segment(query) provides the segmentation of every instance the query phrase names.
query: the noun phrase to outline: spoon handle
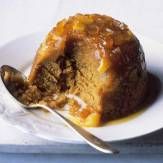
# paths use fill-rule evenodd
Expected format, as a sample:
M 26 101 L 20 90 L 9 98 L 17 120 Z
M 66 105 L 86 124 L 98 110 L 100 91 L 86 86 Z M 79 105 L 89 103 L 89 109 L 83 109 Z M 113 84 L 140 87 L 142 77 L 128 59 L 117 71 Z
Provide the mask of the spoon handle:
M 47 106 L 40 104 L 33 104 L 29 106 L 32 107 L 40 107 L 48 111 L 54 115 L 56 116 L 57 115 L 65 124 L 79 135 L 91 146 L 99 151 L 104 152 L 102 153 L 107 153 L 112 154 L 119 153 L 119 151 L 113 148 L 113 147 L 102 140 L 93 135 L 84 129 L 74 123 L 70 120 L 63 116 L 57 111 L 52 109 Z

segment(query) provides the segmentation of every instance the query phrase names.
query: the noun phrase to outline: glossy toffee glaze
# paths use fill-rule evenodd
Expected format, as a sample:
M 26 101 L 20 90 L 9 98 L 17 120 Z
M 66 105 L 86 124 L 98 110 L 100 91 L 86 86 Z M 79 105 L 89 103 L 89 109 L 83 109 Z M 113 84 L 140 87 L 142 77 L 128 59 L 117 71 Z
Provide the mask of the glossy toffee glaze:
M 77 14 L 77 15 L 70 17 L 59 22 L 49 33 L 39 48 L 35 57 L 29 79 L 30 84 L 34 84 L 45 92 L 51 90 L 52 95 L 57 92 L 53 91 L 54 86 L 59 93 L 68 93 L 75 94 L 79 86 L 80 90 L 77 92 L 80 98 L 88 104 L 90 109 L 86 109 L 86 112 L 98 114 L 91 119 L 98 119 L 96 120 L 102 122 L 126 116 L 140 109 L 137 107 L 143 101 L 146 94 L 146 87 L 148 79 L 147 74 L 144 53 L 138 39 L 136 37 L 125 24 L 108 16 L 95 14 L 85 14 L 87 15 Z M 48 73 L 50 77 L 46 77 L 44 70 L 47 70 L 47 64 L 53 65 L 57 64 L 60 75 L 55 78 L 54 70 L 48 69 Z M 81 77 L 81 62 L 86 65 L 87 69 L 82 70 L 82 75 L 88 74 L 83 81 Z M 67 67 L 61 63 L 67 64 L 71 65 L 71 69 L 73 76 L 68 74 L 66 69 L 63 68 Z M 91 82 L 89 78 L 89 68 L 91 68 L 93 79 Z M 48 89 L 46 86 L 45 78 L 50 86 Z M 62 85 L 62 90 L 58 89 L 58 85 Z M 79 84 L 81 80 L 83 85 L 84 84 L 84 88 Z M 94 87 L 92 89 L 90 83 L 94 83 Z M 64 80 L 60 80 L 63 75 L 65 75 Z M 70 82 L 70 86 L 65 85 Z M 86 119 L 89 114 L 86 114 L 85 120 Z M 77 65 L 78 62 L 80 67 L 73 65 Z M 65 70 L 67 74 L 63 74 Z M 40 83 L 41 79 L 44 83 Z M 69 76 L 71 80 L 68 81 Z M 100 123 L 96 123 L 97 126 Z M 75 74 L 80 74 L 79 76 Z M 82 109 L 83 114 L 85 114 Z M 76 115 L 81 115 L 77 113 Z

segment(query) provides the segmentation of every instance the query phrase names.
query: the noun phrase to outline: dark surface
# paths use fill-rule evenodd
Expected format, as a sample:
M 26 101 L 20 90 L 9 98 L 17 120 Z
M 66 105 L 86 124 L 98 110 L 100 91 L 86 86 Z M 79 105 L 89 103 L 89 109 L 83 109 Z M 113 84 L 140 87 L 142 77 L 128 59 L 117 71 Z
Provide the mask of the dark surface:
M 147 157 L 146 155 L 140 154 L 135 155 L 131 154 L 119 155 L 114 156 L 112 155 L 103 155 L 85 154 L 87 155 L 78 154 L 74 155 L 74 154 L 50 154 L 0 154 L 0 162 L 5 163 L 30 163 L 47 163 L 45 162 L 52 163 L 81 163 L 85 162 L 94 163 L 104 162 L 115 163 L 162 163 L 163 161 L 163 155 L 150 155 Z
M 83 144 L 79 145 L 75 144 L 66 144 L 58 143 L 54 143 L 51 145 L 4 145 L 0 145 L 0 152 L 19 153 L 47 153 L 62 154 L 60 153 L 69 154 L 74 154 L 72 153 L 79 154 L 101 154 L 87 145 Z M 142 137 L 124 141 L 115 142 L 111 143 L 113 146 L 120 150 L 120 154 L 163 154 L 163 129 L 162 129 L 158 131 Z

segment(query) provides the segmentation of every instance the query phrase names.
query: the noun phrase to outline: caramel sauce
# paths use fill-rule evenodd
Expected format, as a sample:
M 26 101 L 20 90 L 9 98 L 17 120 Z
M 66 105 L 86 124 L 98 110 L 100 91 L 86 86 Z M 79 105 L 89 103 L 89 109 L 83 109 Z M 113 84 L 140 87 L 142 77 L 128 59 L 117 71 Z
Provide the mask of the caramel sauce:
M 107 122 L 105 125 L 117 125 L 128 122 L 136 118 L 145 112 L 147 108 L 143 108 L 145 109 L 141 109 L 141 110 L 134 113 L 130 115 L 129 115 L 126 117 L 121 118 Z

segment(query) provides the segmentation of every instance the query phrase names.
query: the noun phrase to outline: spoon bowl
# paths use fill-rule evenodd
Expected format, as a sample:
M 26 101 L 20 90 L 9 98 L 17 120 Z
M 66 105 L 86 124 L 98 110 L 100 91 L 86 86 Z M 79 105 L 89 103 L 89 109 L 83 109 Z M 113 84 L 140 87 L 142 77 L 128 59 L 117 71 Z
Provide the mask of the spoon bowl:
M 8 65 L 3 65 L 2 67 L 1 65 L 0 71 L 1 79 L 5 87 L 8 91 L 10 96 L 13 97 L 14 100 L 20 105 L 24 108 L 30 107 L 26 105 L 19 100 L 14 91 L 16 91 L 17 84 L 19 83 L 21 87 L 27 83 L 27 77 L 22 73 L 18 70 L 13 67 L 12 67 Z M 20 82 L 15 82 L 13 81 L 17 80 Z M 13 80 L 14 79 L 16 80 Z

